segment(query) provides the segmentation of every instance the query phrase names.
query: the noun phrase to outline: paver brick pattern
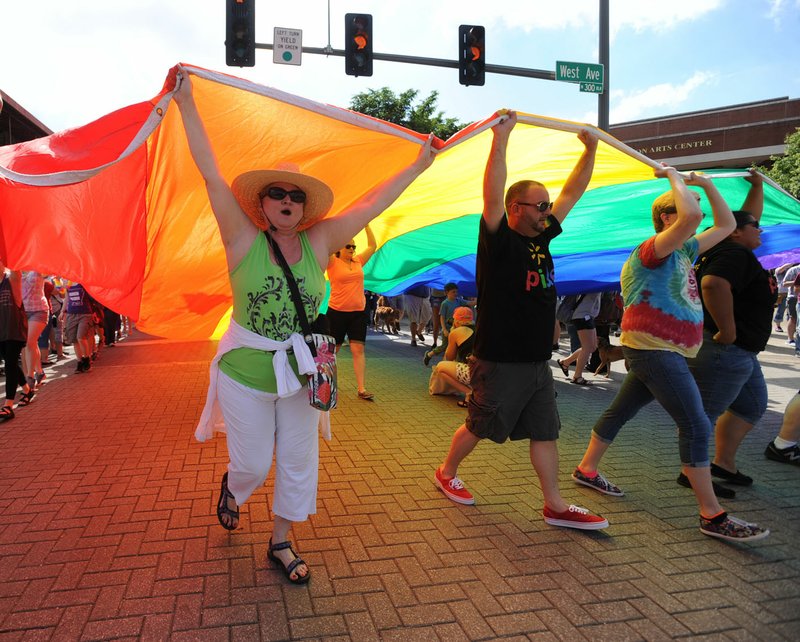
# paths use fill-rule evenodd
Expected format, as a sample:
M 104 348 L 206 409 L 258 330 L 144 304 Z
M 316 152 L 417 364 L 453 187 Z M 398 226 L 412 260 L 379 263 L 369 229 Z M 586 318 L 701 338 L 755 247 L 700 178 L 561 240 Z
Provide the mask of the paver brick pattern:
M 372 333 L 368 339 L 367 387 L 376 394 L 374 403 L 357 399 L 348 348 L 340 352 L 340 407 L 332 414 L 333 440 L 321 444 L 318 513 L 294 529 L 293 539 L 313 572 L 308 586 L 290 586 L 265 556 L 271 527 L 271 478 L 242 510 L 241 528 L 228 534 L 214 517 L 219 481 L 227 462 L 224 436 L 200 445 L 192 435 L 203 404 L 214 343 L 159 341 L 138 335 L 103 353 L 90 374 L 72 375 L 72 362 L 51 368 L 51 377 L 30 406 L 0 428 L 4 452 L 0 470 L 0 640 L 490 640 L 796 639 L 800 601 L 800 469 L 765 461 L 762 449 L 778 431 L 784 406 L 798 388 L 797 362 L 777 334 L 762 357 L 771 392 L 768 413 L 740 448 L 739 464 L 757 483 L 724 504 L 735 514 L 769 525 L 772 537 L 753 545 L 729 545 L 700 535 L 693 494 L 675 483 L 679 468 L 675 429 L 662 411 L 652 404 L 625 428 L 603 461 L 602 472 L 625 490 L 625 498 L 606 497 L 571 482 L 570 473 L 585 448 L 593 422 L 610 402 L 624 375 L 618 362 L 611 380 L 595 378 L 593 387 L 569 386 L 554 366 L 562 421 L 560 478 L 565 499 L 607 516 L 612 527 L 600 533 L 549 528 L 541 519 L 542 495 L 529 461 L 527 443 L 480 444 L 458 472 L 478 501 L 474 507 L 451 504 L 434 486 L 431 479 L 464 415 L 453 397 L 429 397 L 421 349 L 408 346 L 408 334 L 395 339 Z

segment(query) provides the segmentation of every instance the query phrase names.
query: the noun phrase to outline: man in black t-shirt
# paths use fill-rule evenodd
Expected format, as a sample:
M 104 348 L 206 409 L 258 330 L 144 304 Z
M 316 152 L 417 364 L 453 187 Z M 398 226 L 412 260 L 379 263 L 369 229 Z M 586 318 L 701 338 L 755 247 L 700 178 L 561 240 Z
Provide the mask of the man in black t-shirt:
M 544 519 L 548 524 L 583 529 L 606 528 L 608 521 L 579 507 L 566 505 L 558 489 L 558 462 L 557 439 L 560 426 L 552 375 L 548 362 L 551 357 L 556 298 L 553 262 L 549 249 L 549 242 L 561 232 L 561 223 L 584 192 L 591 178 L 597 147 L 597 137 L 583 129 L 578 135 L 585 149 L 555 202 L 551 203 L 547 189 L 539 182 L 527 180 L 517 182 L 502 196 L 507 177 L 506 152 L 508 141 L 517 119 L 515 112 L 511 111 L 493 128 L 494 136 L 484 176 L 484 208 L 480 225 L 477 257 L 478 315 L 471 373 L 471 386 L 466 423 L 457 429 L 444 463 L 436 470 L 434 482 L 450 500 L 464 504 L 473 504 L 475 500 L 456 475 L 459 464 L 484 437 L 499 443 L 509 439 L 530 439 L 530 458 L 539 478 L 544 498 Z
M 763 209 L 763 188 L 761 176 L 753 172 L 749 178 L 751 187 L 742 210 L 734 212 L 737 227 L 729 237 L 699 257 L 695 267 L 701 290 L 704 316 L 704 342 L 696 357 L 687 361 L 698 385 L 709 420 L 715 424 L 715 456 L 711 466 L 712 475 L 728 483 L 745 486 L 752 484 L 752 478 L 739 472 L 736 463 L 736 453 L 742 440 L 767 409 L 767 389 L 757 356 L 765 347 L 771 335 L 773 310 L 777 295 L 777 285 L 773 277 L 763 268 L 753 252 L 761 243 L 759 222 Z

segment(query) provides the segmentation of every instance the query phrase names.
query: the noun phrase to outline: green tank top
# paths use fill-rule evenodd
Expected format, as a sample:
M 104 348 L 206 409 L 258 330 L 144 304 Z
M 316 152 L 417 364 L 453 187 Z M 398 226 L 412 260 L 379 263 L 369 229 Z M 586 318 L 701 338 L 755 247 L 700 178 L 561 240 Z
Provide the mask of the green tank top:
M 271 262 L 267 240 L 263 233 L 259 233 L 242 261 L 231 271 L 230 276 L 233 298 L 233 317 L 236 322 L 251 331 L 278 341 L 286 340 L 293 332 L 302 333 L 294 304 L 281 267 Z M 274 393 L 278 390 L 272 364 L 273 353 L 247 348 L 239 348 L 226 353 L 219 362 L 220 369 L 237 382 L 258 390 Z M 314 323 L 325 291 L 324 276 L 305 232 L 299 232 L 302 251 L 301 260 L 290 266 L 298 285 L 309 322 Z M 293 370 L 297 374 L 296 358 L 290 352 L 289 361 Z

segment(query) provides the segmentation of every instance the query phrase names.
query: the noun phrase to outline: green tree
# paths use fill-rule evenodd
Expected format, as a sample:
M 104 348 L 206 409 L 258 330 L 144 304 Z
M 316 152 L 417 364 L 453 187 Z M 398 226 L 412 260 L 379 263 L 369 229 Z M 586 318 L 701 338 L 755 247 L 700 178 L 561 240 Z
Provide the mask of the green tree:
M 764 173 L 775 181 L 787 191 L 796 197 L 800 199 L 800 128 L 797 128 L 795 132 L 788 134 L 785 140 L 786 150 L 784 156 L 772 156 L 771 159 L 774 163 L 771 169 L 765 171 Z
M 442 111 L 437 111 L 438 92 L 434 91 L 419 103 L 414 104 L 420 91 L 409 89 L 398 95 L 387 87 L 372 89 L 355 95 L 351 100 L 350 109 L 367 115 L 400 125 L 421 133 L 432 133 L 444 140 L 466 126 L 454 118 L 446 118 Z

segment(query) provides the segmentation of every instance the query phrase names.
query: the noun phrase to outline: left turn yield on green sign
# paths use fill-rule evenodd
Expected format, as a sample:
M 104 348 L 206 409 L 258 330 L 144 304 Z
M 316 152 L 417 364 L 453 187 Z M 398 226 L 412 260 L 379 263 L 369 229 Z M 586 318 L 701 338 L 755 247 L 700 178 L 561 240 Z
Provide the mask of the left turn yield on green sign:
M 274 27 L 273 50 L 273 62 L 279 64 L 301 65 L 302 51 L 302 30 L 278 27 Z

